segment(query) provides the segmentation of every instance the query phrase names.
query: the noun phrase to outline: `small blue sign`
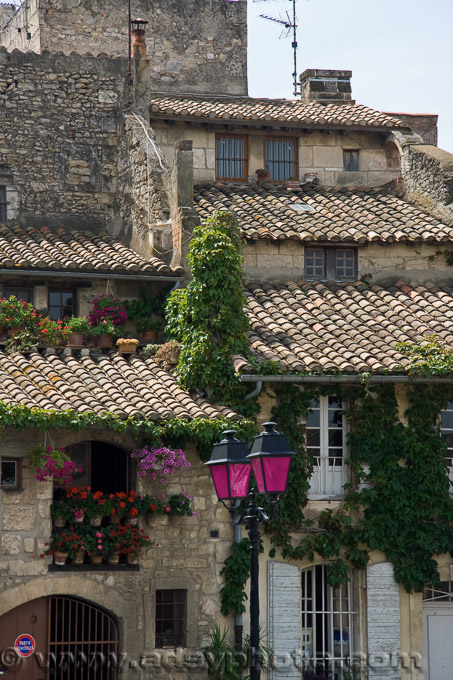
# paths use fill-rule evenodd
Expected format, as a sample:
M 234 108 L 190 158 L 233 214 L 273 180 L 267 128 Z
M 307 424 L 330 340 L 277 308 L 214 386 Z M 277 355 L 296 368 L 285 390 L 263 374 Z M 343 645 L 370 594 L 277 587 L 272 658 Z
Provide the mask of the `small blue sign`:
M 36 644 L 35 640 L 32 635 L 28 634 L 20 634 L 16 639 L 14 646 L 16 652 L 18 656 L 23 657 L 29 657 L 34 653 L 36 648 Z

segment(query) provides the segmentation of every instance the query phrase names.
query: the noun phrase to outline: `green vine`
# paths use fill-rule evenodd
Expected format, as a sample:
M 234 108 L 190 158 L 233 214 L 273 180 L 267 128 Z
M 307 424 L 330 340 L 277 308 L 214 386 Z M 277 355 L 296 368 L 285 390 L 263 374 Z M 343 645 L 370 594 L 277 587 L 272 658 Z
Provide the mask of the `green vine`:
M 61 411 L 32 408 L 25 406 L 0 402 L 0 430 L 6 427 L 13 427 L 18 430 L 34 428 L 44 432 L 50 429 L 67 429 L 79 431 L 88 427 L 97 425 L 118 433 L 128 433 L 137 438 L 146 438 L 150 443 L 158 445 L 162 441 L 171 446 L 183 447 L 189 443 L 196 443 L 201 460 L 208 460 L 211 454 L 213 443 L 218 440 L 223 431 L 232 427 L 232 421 L 227 418 L 208 419 L 198 418 L 190 419 L 176 418 L 166 421 L 141 420 L 133 418 L 121 419 L 118 415 L 108 412 L 99 415 L 92 412 L 79 413 L 68 410 Z M 234 426 L 241 438 L 249 440 L 257 430 L 255 424 L 251 420 L 242 419 L 234 421 Z
M 195 228 L 191 242 L 188 260 L 193 278 L 185 289 L 176 290 L 169 297 L 167 303 L 167 321 L 166 330 L 170 337 L 180 342 L 182 346 L 177 369 L 181 386 L 187 389 L 207 391 L 212 398 L 220 403 L 226 403 L 250 417 L 258 414 L 257 400 L 244 401 L 244 397 L 250 389 L 241 383 L 233 365 L 234 355 L 249 356 L 249 348 L 246 333 L 250 326 L 244 311 L 245 299 L 242 288 L 242 263 L 240 230 L 237 222 L 229 212 L 217 212 L 200 226 Z

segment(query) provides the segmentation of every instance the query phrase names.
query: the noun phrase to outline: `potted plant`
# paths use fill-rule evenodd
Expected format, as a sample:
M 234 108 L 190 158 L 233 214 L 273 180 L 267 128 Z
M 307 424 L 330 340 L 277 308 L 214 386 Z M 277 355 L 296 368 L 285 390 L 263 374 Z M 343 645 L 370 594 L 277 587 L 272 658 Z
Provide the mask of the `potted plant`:
M 76 553 L 84 548 L 85 537 L 79 532 L 75 530 L 73 526 L 69 526 L 68 528 L 63 530 L 59 533 L 54 533 L 51 535 L 49 543 L 45 543 L 48 547 L 43 553 L 47 555 L 54 554 L 54 563 L 60 566 L 64 565 L 66 563 L 68 556 L 71 560 L 76 558 Z
M 65 452 L 65 448 L 40 445 L 29 452 L 30 460 L 30 466 L 24 466 L 34 470 L 36 479 L 41 482 L 53 479 L 61 486 L 69 486 L 72 482 L 74 474 L 79 474 L 82 470 Z
M 91 328 L 91 334 L 97 338 L 97 343 L 98 347 L 106 349 L 113 347 L 113 339 L 116 334 L 117 330 L 112 321 L 108 319 L 103 319 L 98 325 Z
M 39 316 L 36 325 L 37 340 L 39 341 L 52 346 L 57 346 L 64 340 L 68 333 L 66 326 L 64 325 L 62 321 L 54 321 L 47 317 L 43 317 Z
M 68 330 L 67 339 L 68 346 L 78 349 L 82 348 L 84 336 L 90 332 L 90 325 L 87 317 L 84 316 L 80 317 L 71 317 L 65 322 Z
M 101 564 L 103 559 L 107 553 L 108 545 L 108 534 L 104 528 L 98 527 L 100 528 L 92 528 L 88 530 L 84 538 L 84 544 L 90 558 L 91 564 Z
M 157 363 L 167 369 L 171 369 L 173 367 L 178 363 L 181 346 L 179 342 L 175 341 L 170 341 L 160 346 L 158 350 L 155 355 L 155 359 Z
M 149 342 L 154 342 L 157 338 L 157 333 L 163 329 L 164 323 L 162 316 L 163 315 L 164 297 L 160 296 L 157 297 L 142 289 L 137 299 L 125 301 L 125 305 L 129 318 L 134 322 L 137 332 L 141 334 L 142 341 Z
M 109 494 L 110 510 L 109 518 L 111 524 L 117 524 L 125 517 L 126 513 L 126 492 L 118 492 L 114 494 Z
M 139 344 L 139 340 L 135 339 L 127 338 L 119 338 L 116 342 L 119 352 L 127 354 L 135 353 L 137 348 Z
M 85 515 L 90 521 L 91 526 L 100 526 L 102 522 L 102 518 L 110 515 L 112 505 L 108 496 L 101 491 L 93 492 L 87 492 Z
M 255 172 L 256 176 L 257 174 L 258 183 L 260 183 L 263 181 L 269 180 L 270 178 L 270 171 L 266 168 L 258 168 Z
M 184 452 L 180 449 L 174 450 L 164 446 L 158 448 L 146 447 L 134 450 L 131 454 L 131 458 L 137 458 L 139 467 L 138 476 L 147 476 L 153 479 L 159 478 L 162 483 L 177 470 L 184 467 L 191 467 L 190 462 L 186 461 Z
M 88 487 L 73 487 L 67 491 L 66 500 L 71 510 L 74 523 L 82 523 L 85 518 L 85 514 L 90 503 L 89 497 L 91 494 L 91 489 Z
M 111 321 L 115 328 L 122 326 L 126 323 L 128 316 L 124 304 L 120 302 L 117 298 L 111 296 L 103 295 L 93 300 L 93 308 L 88 317 L 89 323 L 91 328 L 98 326 L 102 321 L 106 320 Z
M 71 506 L 64 499 L 60 499 L 53 502 L 50 508 L 50 514 L 54 521 L 54 527 L 62 527 L 68 522 L 73 521 L 74 515 Z
M 126 555 L 128 564 L 136 564 L 139 562 L 140 556 L 143 550 L 154 545 L 154 542 L 150 540 L 149 536 L 145 534 L 143 530 L 129 524 L 125 524 L 122 535 L 124 543 L 124 546 L 121 552 Z
M 4 298 L 0 300 L 0 323 L 10 331 L 10 337 L 18 332 L 18 329 L 30 328 L 35 326 L 35 322 L 37 315 L 36 311 L 33 305 L 15 297 L 13 294 L 8 298 Z

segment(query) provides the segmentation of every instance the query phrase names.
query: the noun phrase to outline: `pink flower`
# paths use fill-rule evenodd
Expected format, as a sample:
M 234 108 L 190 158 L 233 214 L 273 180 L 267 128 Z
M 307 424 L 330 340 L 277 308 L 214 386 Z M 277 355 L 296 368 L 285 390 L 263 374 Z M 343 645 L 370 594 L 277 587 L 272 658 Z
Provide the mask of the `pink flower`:
M 102 534 L 99 532 L 97 532 L 96 535 L 97 538 L 102 538 Z

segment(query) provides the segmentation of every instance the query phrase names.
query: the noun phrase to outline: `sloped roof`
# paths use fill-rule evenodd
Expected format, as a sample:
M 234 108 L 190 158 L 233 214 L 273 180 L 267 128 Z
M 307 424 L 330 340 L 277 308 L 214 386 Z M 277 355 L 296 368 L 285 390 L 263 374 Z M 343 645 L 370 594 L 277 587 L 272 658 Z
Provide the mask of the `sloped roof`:
M 181 275 L 184 271 L 180 267 L 173 269 L 157 258 L 153 257 L 148 261 L 106 232 L 98 233 L 60 228 L 54 230 L 47 227 L 39 228 L 0 224 L 0 268 L 22 271 L 36 270 L 41 271 L 62 271 L 107 274 L 158 275 L 173 277 Z
M 416 342 L 431 334 L 435 334 L 449 346 L 453 346 L 453 287 L 447 284 L 439 286 L 430 283 L 402 282 L 385 287 L 377 285 L 368 286 L 362 282 L 350 283 L 321 283 L 301 281 L 297 283 L 249 283 L 245 290 L 247 301 L 246 311 L 251 322 L 250 341 L 252 350 L 260 357 L 280 362 L 282 372 L 363 373 L 401 372 L 409 361 L 394 348 L 397 342 Z M 245 372 L 256 372 L 250 366 Z
M 310 127 L 324 127 L 328 126 L 364 128 L 407 128 L 405 124 L 396 118 L 361 105 L 347 104 L 339 105 L 297 100 L 242 97 L 174 96 L 167 95 L 150 98 L 150 117 L 179 117 L 183 119 L 206 119 L 210 122 L 223 121 L 229 119 L 239 122 L 265 121 L 279 123 L 283 122 Z
M 393 194 L 388 188 L 357 189 L 325 187 L 308 183 L 303 184 L 299 190 L 289 190 L 284 186 L 267 182 L 260 184 L 199 184 L 195 186 L 194 200 L 196 209 L 202 220 L 217 210 L 228 210 L 236 213 L 244 237 L 251 240 L 266 239 L 275 240 L 292 239 L 304 242 L 321 241 L 364 243 L 373 241 L 390 242 L 412 242 L 421 241 L 437 243 L 446 243 L 453 240 L 453 226 L 446 225 Z M 301 212 L 293 207 L 298 205 L 302 208 Z
M 160 367 L 153 359 L 142 354 L 123 355 L 113 351 L 105 354 L 98 350 L 72 351 L 69 347 L 62 350 L 46 349 L 43 354 L 36 350 L 26 354 L 17 353 L 9 354 L 0 349 L 0 401 L 41 409 L 70 410 L 80 413 L 94 412 L 97 416 L 110 412 L 122 418 L 135 417 L 139 419 L 166 420 L 176 417 L 183 418 L 215 418 L 222 416 L 232 418 L 237 415 L 227 407 L 213 405 L 204 399 L 192 397 L 179 387 L 174 376 Z

